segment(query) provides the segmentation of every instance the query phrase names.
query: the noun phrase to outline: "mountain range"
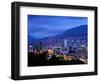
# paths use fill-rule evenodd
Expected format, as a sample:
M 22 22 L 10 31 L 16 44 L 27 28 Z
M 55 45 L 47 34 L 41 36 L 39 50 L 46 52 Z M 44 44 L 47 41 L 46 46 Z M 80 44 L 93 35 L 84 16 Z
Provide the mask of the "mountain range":
M 35 41 L 42 41 L 40 40 L 44 41 L 47 40 L 60 39 L 64 39 L 69 37 L 74 38 L 80 37 L 80 38 L 84 37 L 87 38 L 88 30 L 88 26 L 86 25 L 82 25 L 78 26 L 74 28 L 69 29 L 57 35 L 44 38 L 38 40 L 35 38 L 28 35 L 28 42 L 29 44 L 34 42 Z

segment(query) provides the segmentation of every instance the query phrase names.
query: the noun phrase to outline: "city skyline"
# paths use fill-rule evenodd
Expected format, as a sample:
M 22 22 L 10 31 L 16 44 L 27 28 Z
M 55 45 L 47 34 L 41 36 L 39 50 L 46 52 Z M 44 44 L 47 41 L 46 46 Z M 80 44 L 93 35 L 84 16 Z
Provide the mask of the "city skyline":
M 62 16 L 54 16 L 32 15 L 28 15 L 28 66 L 35 66 L 58 65 L 65 65 L 82 64 L 87 64 L 88 62 L 88 39 L 87 41 L 88 35 L 88 18 L 86 17 L 80 17 Z

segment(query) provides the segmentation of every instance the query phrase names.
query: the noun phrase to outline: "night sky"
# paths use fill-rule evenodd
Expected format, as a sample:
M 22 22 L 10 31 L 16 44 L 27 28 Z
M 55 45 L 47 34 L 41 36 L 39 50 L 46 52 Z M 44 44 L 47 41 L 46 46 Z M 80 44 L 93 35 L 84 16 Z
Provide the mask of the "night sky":
M 63 16 L 49 16 L 43 15 L 45 16 L 41 15 L 28 15 L 28 35 L 37 39 L 45 38 L 46 37 L 53 36 L 63 32 L 69 29 L 74 28 L 81 25 L 85 25 L 88 24 L 88 18 L 86 17 L 77 17 Z

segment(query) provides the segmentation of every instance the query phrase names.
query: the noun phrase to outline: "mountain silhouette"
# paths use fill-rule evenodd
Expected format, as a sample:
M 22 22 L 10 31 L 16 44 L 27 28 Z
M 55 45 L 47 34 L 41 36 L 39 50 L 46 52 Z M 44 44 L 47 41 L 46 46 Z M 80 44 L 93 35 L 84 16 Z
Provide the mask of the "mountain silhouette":
M 87 34 L 88 28 L 87 30 L 87 25 L 82 25 L 68 30 L 67 30 L 60 34 L 55 37 L 63 38 L 62 37 L 64 38 L 65 37 L 82 37 L 87 36 Z
M 71 38 L 78 38 L 76 37 L 81 38 L 85 37 L 83 38 L 86 39 L 87 39 L 88 30 L 87 25 L 81 25 L 76 27 L 75 27 L 67 30 L 57 35 L 44 38 L 40 39 L 37 39 L 28 35 L 28 39 L 29 43 L 28 41 L 29 45 L 30 43 L 34 43 L 35 41 L 39 41 L 37 42 L 42 41 L 44 42 L 45 41 L 49 42 L 47 41 L 52 41 L 56 39 L 65 39 L 70 37 Z
M 55 36 L 52 36 L 41 39 L 44 40 L 51 39 L 49 40 L 54 39 L 63 39 L 71 37 L 72 38 L 77 38 L 77 37 L 81 38 L 85 37 L 86 39 L 88 30 L 87 25 L 82 25 L 78 26 L 74 28 L 67 30 Z

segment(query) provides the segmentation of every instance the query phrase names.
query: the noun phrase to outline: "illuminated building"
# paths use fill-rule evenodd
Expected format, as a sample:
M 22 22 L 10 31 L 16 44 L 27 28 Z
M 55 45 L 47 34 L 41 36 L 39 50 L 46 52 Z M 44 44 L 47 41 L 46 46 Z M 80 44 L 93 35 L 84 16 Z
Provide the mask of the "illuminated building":
M 31 45 L 29 45 L 29 53 L 33 52 L 33 46 Z

